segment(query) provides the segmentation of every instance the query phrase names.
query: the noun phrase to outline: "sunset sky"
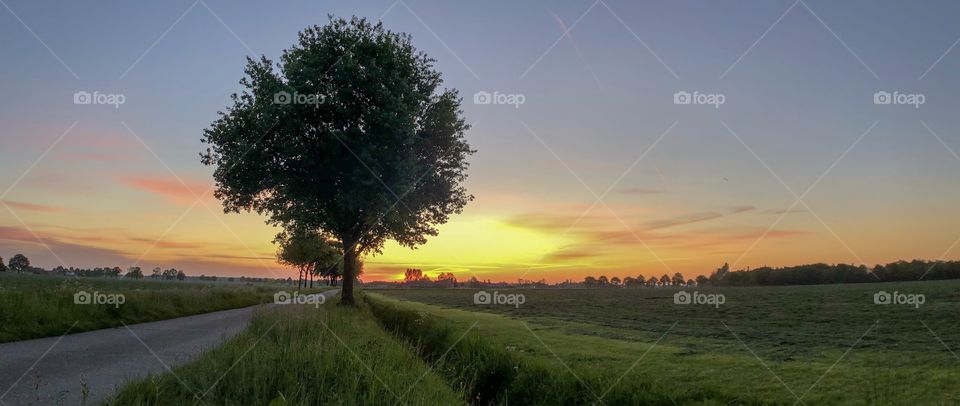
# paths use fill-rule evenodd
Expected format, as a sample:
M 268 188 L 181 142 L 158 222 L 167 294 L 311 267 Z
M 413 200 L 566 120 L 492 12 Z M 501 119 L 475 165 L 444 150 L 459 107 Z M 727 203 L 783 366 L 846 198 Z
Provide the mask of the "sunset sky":
M 200 165 L 201 134 L 239 88 L 245 57 L 264 55 L 275 60 L 305 26 L 326 23 L 328 14 L 380 18 L 389 29 L 410 33 L 416 46 L 435 58 L 447 86 L 460 90 L 473 148 L 467 188 L 477 198 L 426 245 L 412 251 L 389 243 L 383 255 L 366 258 L 364 281 L 395 279 L 412 266 L 429 273 L 454 272 L 459 278 L 577 280 L 588 274 L 625 277 L 680 272 L 691 278 L 728 263 L 737 268 L 817 262 L 877 264 L 902 259 L 959 259 L 960 147 L 960 65 L 958 1 L 928 1 L 907 8 L 901 1 L 518 1 L 450 2 L 416 0 L 248 2 L 196 0 L 145 3 L 3 0 L 0 10 L 0 90 L 0 257 L 24 252 L 37 266 L 172 266 L 194 275 L 296 276 L 275 262 L 274 230 L 255 214 L 225 214 L 212 194 L 212 168 Z M 74 104 L 77 91 L 124 95 L 122 106 Z M 674 104 L 677 91 L 724 95 L 722 106 Z M 923 95 L 923 105 L 874 104 L 877 91 Z M 474 104 L 475 93 L 523 94 L 523 105 Z

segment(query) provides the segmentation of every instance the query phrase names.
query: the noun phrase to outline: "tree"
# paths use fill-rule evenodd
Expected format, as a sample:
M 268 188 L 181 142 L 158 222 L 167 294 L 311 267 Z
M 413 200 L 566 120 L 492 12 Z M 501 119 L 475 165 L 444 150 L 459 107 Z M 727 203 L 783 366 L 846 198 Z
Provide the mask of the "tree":
M 30 270 L 30 262 L 28 258 L 22 254 L 16 254 L 9 260 L 8 264 L 10 270 L 19 273 L 25 272 Z
M 306 279 L 318 274 L 319 270 L 335 265 L 341 260 L 341 254 L 335 244 L 328 241 L 320 234 L 303 229 L 291 231 L 285 231 L 278 234 L 274 242 L 279 244 L 278 259 L 280 263 L 298 268 L 300 277 L 298 287 L 302 284 L 306 287 Z
M 620 286 L 622 283 L 621 279 L 618 277 L 615 276 L 610 279 L 610 283 L 615 286 Z
M 181 270 L 179 271 L 177 271 L 176 278 L 177 280 L 181 281 L 185 279 L 186 277 L 185 273 Z
M 703 275 L 699 275 L 696 279 L 696 282 L 698 286 L 704 286 L 709 280 L 710 279 Z
M 233 103 L 204 133 L 202 141 L 210 146 L 200 157 L 205 165 L 215 165 L 216 196 L 223 202 L 225 212 L 254 211 L 267 216 L 268 223 L 288 229 L 301 226 L 338 241 L 343 248 L 343 273 L 342 304 L 355 305 L 353 287 L 363 255 L 379 252 L 388 238 L 412 249 L 438 233 L 436 225 L 447 222 L 451 214 L 458 214 L 471 199 L 464 186 L 468 156 L 474 152 L 462 136 L 469 127 L 463 119 L 457 90 L 441 89 L 442 77 L 433 67 L 433 60 L 412 46 L 410 35 L 395 33 L 359 17 L 348 20 L 331 18 L 329 25 L 310 27 L 300 33 L 298 42 L 282 54 L 277 70 L 266 56 L 257 61 L 248 58 L 242 94 L 232 96 Z
M 7 270 L 7 266 L 4 264 L 3 259 L 4 258 L 0 257 L 0 272 L 6 272 Z
M 671 281 L 670 277 L 667 276 L 669 275 L 664 274 L 660 277 L 659 282 L 661 286 L 669 286 Z
M 598 283 L 597 279 L 592 276 L 586 276 L 583 283 L 585 287 L 594 287 L 598 285 Z
M 127 273 L 125 275 L 126 278 L 138 279 L 142 279 L 144 275 L 143 274 L 141 268 L 138 266 L 134 266 L 129 268 Z
M 405 272 L 405 279 L 404 277 L 405 282 L 415 282 L 421 280 L 423 276 L 422 269 L 406 269 Z
M 676 272 L 671 279 L 672 285 L 677 286 L 681 286 L 685 284 L 684 280 L 685 280 L 684 276 L 679 272 Z
M 656 287 L 658 282 L 658 280 L 655 276 L 651 276 L 647 281 L 646 284 L 651 287 Z
M 598 277 L 597 281 L 599 286 L 604 287 L 608 285 L 609 284 L 609 280 L 608 279 L 605 275 L 602 275 Z
M 152 271 L 151 278 L 156 279 L 157 279 L 161 278 L 163 274 L 161 268 L 159 267 L 155 267 Z

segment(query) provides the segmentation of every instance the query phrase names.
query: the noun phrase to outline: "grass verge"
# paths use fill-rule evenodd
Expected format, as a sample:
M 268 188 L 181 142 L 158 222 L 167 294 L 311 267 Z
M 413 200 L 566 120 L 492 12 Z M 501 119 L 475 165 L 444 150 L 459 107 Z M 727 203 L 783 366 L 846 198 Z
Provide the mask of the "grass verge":
M 343 405 L 453 405 L 465 403 L 461 394 L 454 391 L 405 345 L 380 328 L 366 308 L 350 308 L 328 304 L 318 308 L 295 305 L 273 307 L 259 311 L 254 316 L 248 329 L 224 345 L 205 354 L 195 361 L 174 369 L 172 373 L 151 376 L 124 386 L 106 405 L 162 405 L 185 404 L 228 405 L 269 405 L 273 406 L 326 404 Z
M 372 312 L 386 329 L 409 341 L 423 357 L 434 365 L 434 369 L 444 376 L 453 387 L 464 392 L 473 404 L 513 404 L 536 405 L 577 404 L 648 404 L 652 405 L 699 404 L 762 404 L 762 402 L 744 402 L 719 393 L 706 392 L 700 389 L 671 390 L 632 379 L 621 384 L 621 370 L 608 370 L 601 364 L 574 372 L 563 363 L 552 359 L 530 356 L 488 334 L 491 324 L 485 323 L 479 327 L 480 319 L 466 328 L 425 310 L 425 306 L 413 307 L 409 304 L 374 294 L 366 296 Z

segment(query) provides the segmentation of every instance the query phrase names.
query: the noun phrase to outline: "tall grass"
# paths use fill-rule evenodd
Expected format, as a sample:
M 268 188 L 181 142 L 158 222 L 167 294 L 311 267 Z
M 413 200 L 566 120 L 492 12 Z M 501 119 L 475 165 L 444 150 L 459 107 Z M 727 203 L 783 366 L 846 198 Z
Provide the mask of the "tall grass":
M 456 389 L 464 392 L 473 404 L 569 405 L 574 404 L 643 404 L 657 405 L 690 404 L 742 404 L 716 393 L 707 393 L 694 390 L 683 393 L 672 393 L 662 388 L 654 387 L 644 382 L 618 382 L 618 377 L 604 371 L 602 365 L 595 369 L 568 370 L 563 364 L 525 356 L 483 335 L 478 329 L 467 332 L 454 330 L 450 324 L 427 313 L 406 308 L 402 303 L 377 296 L 366 295 L 366 300 L 373 314 L 386 329 L 407 340 Z
M 72 333 L 119 326 L 123 323 L 127 324 L 159 320 L 259 304 L 270 300 L 277 287 L 236 285 L 231 286 L 173 281 L 130 281 L 88 278 L 71 278 L 46 276 L 6 274 L 0 274 L 0 342 L 5 342 L 65 334 L 68 330 Z M 81 291 L 124 294 L 125 302 L 118 306 L 102 304 L 74 304 L 74 294 Z
M 107 405 L 168 405 L 191 404 L 222 405 L 388 405 L 401 404 L 424 405 L 453 405 L 465 403 L 461 395 L 452 390 L 403 344 L 381 329 L 365 309 L 350 308 L 329 304 L 318 308 L 293 305 L 265 309 L 255 314 L 249 329 L 222 346 L 203 355 L 196 361 L 173 370 L 172 374 L 156 375 L 124 386 Z

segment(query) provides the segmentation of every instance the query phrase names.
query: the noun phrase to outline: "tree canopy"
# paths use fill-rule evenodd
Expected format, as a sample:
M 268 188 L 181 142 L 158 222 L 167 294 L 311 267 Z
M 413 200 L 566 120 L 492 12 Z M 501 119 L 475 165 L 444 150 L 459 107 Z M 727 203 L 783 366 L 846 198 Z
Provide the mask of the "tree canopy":
M 8 263 L 10 271 L 11 270 L 19 273 L 31 270 L 30 269 L 30 261 L 25 255 L 21 254 L 15 254 L 9 261 Z
M 378 253 L 388 238 L 412 249 L 438 233 L 436 225 L 445 223 L 451 214 L 459 213 L 472 198 L 463 187 L 471 149 L 463 136 L 468 127 L 463 118 L 457 90 L 441 89 L 441 74 L 433 68 L 433 60 L 412 46 L 411 37 L 355 17 L 349 20 L 331 18 L 328 25 L 310 27 L 300 33 L 296 44 L 284 51 L 277 66 L 264 56 L 259 60 L 248 59 L 242 93 L 232 95 L 233 104 L 204 132 L 203 141 L 210 146 L 201 155 L 202 163 L 215 166 L 216 195 L 222 202 L 226 212 L 254 211 L 267 215 L 270 223 L 287 229 L 306 228 L 341 242 L 344 252 L 344 282 L 341 303 L 353 304 L 352 288 L 362 254 Z

